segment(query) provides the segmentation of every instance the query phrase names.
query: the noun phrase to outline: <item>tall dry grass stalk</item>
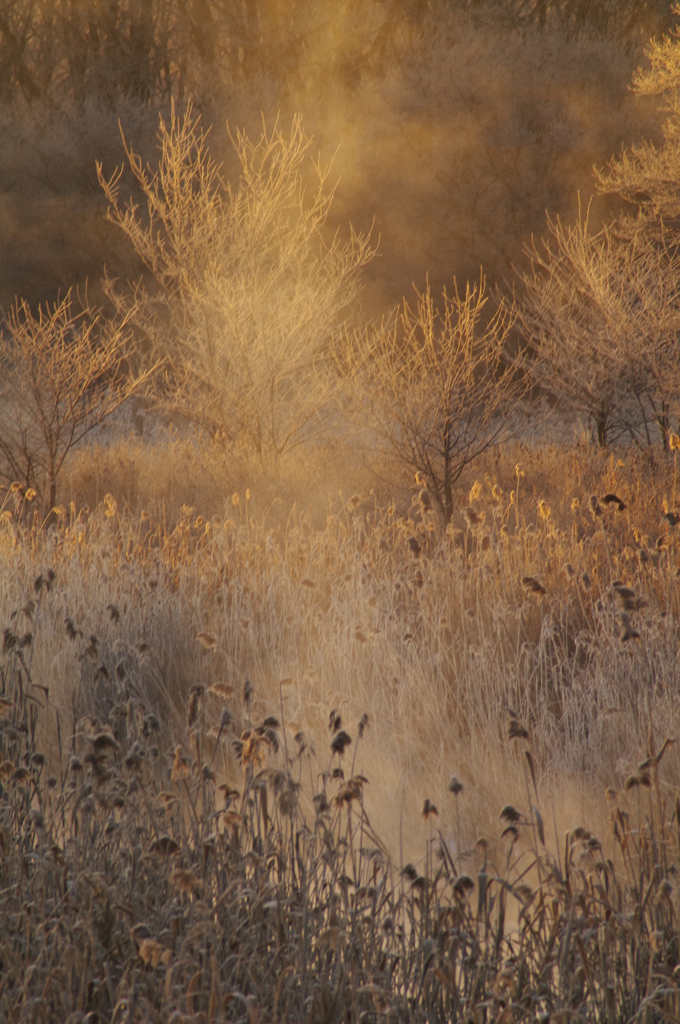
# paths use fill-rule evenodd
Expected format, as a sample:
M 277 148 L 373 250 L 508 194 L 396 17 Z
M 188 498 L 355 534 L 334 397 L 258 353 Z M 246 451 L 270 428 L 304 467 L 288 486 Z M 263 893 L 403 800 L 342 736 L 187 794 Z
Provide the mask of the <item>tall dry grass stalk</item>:
M 20 490 L 7 495 L 2 519 L 3 607 L 7 623 L 41 566 L 52 565 L 58 575 L 36 642 L 34 669 L 50 677 L 51 695 L 71 707 L 74 693 L 101 717 L 106 711 L 106 673 L 91 678 L 100 664 L 113 679 L 117 667 L 133 677 L 140 695 L 162 714 L 177 743 L 185 735 L 186 701 L 192 686 L 225 683 L 239 691 L 249 677 L 255 714 L 281 714 L 280 679 L 294 680 L 282 690 L 286 718 L 312 738 L 323 734 L 329 706 L 352 720 L 368 709 L 373 720 L 364 747 L 371 769 L 371 796 L 382 835 L 395 848 L 400 810 L 393 793 L 405 791 L 404 820 L 414 822 L 426 788 L 438 807 L 445 806 L 446 782 L 454 770 L 467 785 L 461 800 L 475 814 L 463 843 L 495 828 L 495 791 L 524 785 L 521 761 L 510 771 L 496 740 L 506 732 L 508 706 L 526 723 L 545 799 L 554 797 L 557 814 L 569 819 L 609 785 L 619 787 L 645 742 L 650 719 L 657 731 L 672 735 L 677 705 L 675 531 L 640 481 L 632 454 L 630 469 L 607 461 L 599 481 L 601 515 L 593 518 L 587 506 L 597 462 L 575 455 L 533 458 L 522 452 L 522 511 L 513 495 L 517 479 L 517 449 L 487 460 L 486 471 L 496 474 L 455 496 L 458 508 L 449 527 L 417 497 L 400 507 L 360 494 L 329 509 L 325 526 L 319 529 L 304 510 L 290 512 L 245 495 L 224 514 L 208 518 L 185 505 L 174 528 L 167 525 L 161 505 L 131 516 L 112 496 L 90 513 L 65 508 L 49 529 L 32 520 Z M 63 625 L 70 618 L 77 637 L 70 640 Z M 627 508 L 603 500 L 613 493 Z M 641 635 L 622 643 L 627 630 Z
M 650 545 L 629 521 L 624 480 L 611 480 L 601 516 L 584 515 L 576 500 L 569 534 L 555 524 L 560 515 L 542 499 L 534 522 L 510 528 L 512 506 L 501 491 L 476 482 L 467 497 L 479 516 L 467 531 L 443 528 L 420 501 L 408 517 L 356 497 L 317 531 L 295 511 L 280 531 L 258 528 L 239 499 L 230 518 L 209 521 L 187 506 L 172 531 L 148 513 L 128 517 L 110 494 L 91 514 L 68 511 L 49 529 L 25 516 L 20 488 L 9 493 L 0 516 L 4 633 L 0 667 L 0 953 L 3 965 L 0 1007 L 9 1020 L 41 1017 L 194 1020 L 446 1020 L 491 1011 L 498 1017 L 577 1015 L 587 1021 L 630 1019 L 640 1012 L 672 1021 L 677 1008 L 677 744 L 675 541 Z M 580 777 L 609 782 L 609 821 L 563 820 L 575 808 L 554 805 Z M 380 838 L 380 794 L 397 804 L 405 788 L 403 835 Z M 622 608 L 640 635 L 631 641 L 617 635 Z M 575 585 L 580 570 L 591 582 L 586 592 Z M 409 813 L 416 798 L 424 821 Z

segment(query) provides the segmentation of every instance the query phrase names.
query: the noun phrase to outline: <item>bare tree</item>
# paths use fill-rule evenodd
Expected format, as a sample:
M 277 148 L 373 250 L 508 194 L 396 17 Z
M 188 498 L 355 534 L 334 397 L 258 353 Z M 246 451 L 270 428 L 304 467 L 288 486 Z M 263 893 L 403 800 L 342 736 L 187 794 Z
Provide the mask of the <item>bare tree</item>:
M 507 344 L 514 317 L 513 310 L 502 306 L 486 318 L 485 280 L 482 276 L 476 285 L 467 284 L 463 295 L 456 287 L 452 296 L 444 290 L 440 310 L 436 306 L 428 284 L 412 308 L 406 301 L 391 323 L 380 325 L 351 340 L 342 353 L 343 362 L 349 368 L 353 402 L 358 415 L 399 462 L 424 476 L 438 509 L 447 519 L 453 512 L 453 487 L 466 466 L 506 435 L 524 387 L 520 355 L 508 357 Z
M 645 142 L 626 149 L 596 176 L 599 191 L 620 196 L 629 204 L 612 224 L 595 233 L 589 232 L 588 217 L 571 227 L 548 221 L 549 239 L 529 253 L 532 271 L 524 275 L 525 295 L 518 314 L 535 352 L 534 379 L 555 398 L 563 411 L 584 416 L 594 424 L 600 446 L 622 435 L 651 444 L 656 435 L 667 449 L 672 420 L 680 414 L 680 122 L 680 33 L 674 32 L 650 43 L 645 51 L 651 66 L 636 71 L 632 87 L 637 94 L 662 96 L 667 117 L 662 127 L 663 145 Z M 673 14 L 680 17 L 680 6 L 674 5 Z
M 130 373 L 130 361 L 134 352 L 130 331 L 125 320 L 113 324 L 91 310 L 74 311 L 71 293 L 60 303 L 39 309 L 37 317 L 24 302 L 13 308 L 4 321 L 0 339 L 0 473 L 7 483 L 14 481 L 36 490 L 46 508 L 51 508 L 56 504 L 58 479 L 68 453 L 96 427 L 100 425 L 135 391 L 149 379 L 151 370 L 134 374 Z
M 671 415 L 677 412 L 677 395 L 680 384 L 680 349 L 677 342 L 680 325 L 680 262 L 677 252 L 639 230 L 622 238 L 612 226 L 590 234 L 587 217 L 571 227 L 548 220 L 550 238 L 530 251 L 531 271 L 524 276 L 525 292 L 517 314 L 535 354 L 531 373 L 536 384 L 555 399 L 561 413 L 583 417 L 593 425 L 598 443 L 601 447 L 625 434 L 651 444 L 654 424 L 659 429 L 663 445 L 667 444 Z
M 676 245 L 680 237 L 680 32 L 676 26 L 668 35 L 651 40 L 644 52 L 650 63 L 648 68 L 638 68 L 633 77 L 632 90 L 639 95 L 661 97 L 666 119 L 661 126 L 663 142 L 660 146 L 651 141 L 644 141 L 622 151 L 620 156 L 611 160 L 607 167 L 596 172 L 599 191 L 620 196 L 633 207 L 633 218 L 637 230 L 643 221 L 651 232 L 663 225 L 668 242 L 673 231 Z M 680 4 L 675 3 L 671 9 L 676 18 L 680 18 Z
M 145 218 L 134 203 L 121 204 L 119 192 L 120 171 L 107 181 L 99 168 L 100 180 L 110 204 L 109 218 L 127 234 L 147 269 L 152 282 L 127 293 L 109 282 L 109 295 L 144 333 L 167 367 L 162 397 L 169 407 L 233 445 L 243 444 L 260 456 L 275 456 L 315 435 L 329 394 L 326 355 L 331 341 L 354 323 L 354 301 L 361 287 L 361 270 L 374 254 L 368 237 L 350 231 L 348 239 L 325 238 L 323 231 L 335 190 L 329 183 L 330 168 L 310 160 L 310 141 L 296 117 L 287 136 L 277 126 L 253 143 L 241 132 L 233 140 L 240 165 L 240 180 L 233 187 L 223 181 L 209 153 L 205 134 L 190 108 L 181 117 L 173 111 L 169 126 L 161 120 L 159 139 L 161 154 L 157 170 L 147 169 L 129 148 L 129 164 L 147 202 Z

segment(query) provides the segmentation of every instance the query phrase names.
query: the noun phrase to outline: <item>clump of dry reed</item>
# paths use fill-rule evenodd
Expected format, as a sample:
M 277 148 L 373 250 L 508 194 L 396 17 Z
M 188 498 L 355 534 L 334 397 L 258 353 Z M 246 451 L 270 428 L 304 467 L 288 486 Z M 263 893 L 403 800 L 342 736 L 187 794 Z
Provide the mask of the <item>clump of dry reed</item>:
M 225 830 L 214 815 L 257 808 L 262 790 L 224 808 L 214 786 L 243 791 L 242 756 L 267 777 L 267 815 L 280 800 L 299 817 L 305 842 L 324 800 L 335 815 L 335 797 L 345 785 L 354 828 L 366 813 L 383 842 L 370 841 L 393 864 L 415 863 L 415 877 L 434 878 L 436 850 L 441 841 L 459 874 L 475 878 L 486 856 L 506 881 L 529 865 L 529 839 L 538 833 L 537 807 L 545 842 L 563 880 L 579 849 L 552 838 L 588 824 L 617 870 L 596 883 L 631 901 L 640 859 L 651 882 L 663 843 L 676 843 L 669 821 L 680 773 L 677 746 L 667 744 L 649 809 L 650 735 L 673 738 L 678 731 L 677 531 L 661 488 L 644 487 L 636 471 L 609 461 L 599 475 L 583 457 L 549 489 L 547 461 L 506 452 L 460 495 L 451 523 L 443 523 L 415 486 L 412 504 L 385 503 L 360 492 L 329 506 L 326 525 L 315 529 L 306 510 L 275 520 L 246 488 L 212 519 L 185 505 L 171 526 L 154 509 L 131 515 L 112 495 L 91 511 L 62 507 L 41 523 L 19 489 L 9 492 L 0 511 L 0 620 L 7 623 L 3 694 L 13 710 L 16 687 L 24 687 L 26 727 L 2 759 L 30 772 L 20 759 L 34 752 L 47 758 L 42 777 L 58 780 L 39 800 L 34 786 L 24 812 L 55 802 L 71 775 L 70 756 L 91 779 L 96 804 L 97 772 L 118 771 L 126 787 L 139 768 L 146 782 L 136 793 L 125 849 L 135 850 L 134 829 L 147 829 L 133 876 L 152 842 L 168 835 L 184 852 L 180 867 L 196 875 L 202 835 Z M 340 737 L 329 768 L 328 708 L 352 724 L 368 709 L 372 721 L 358 748 Z M 299 743 L 305 746 L 301 764 L 316 748 L 325 783 L 291 771 Z M 498 793 L 520 814 L 511 831 L 500 837 Z M 179 815 L 175 833 L 156 812 L 155 792 L 163 807 Z M 516 929 L 520 904 L 509 900 L 506 928 Z M 640 984 L 626 981 L 620 1001 L 639 997 Z M 446 784 L 454 769 L 464 787 L 452 796 Z M 121 810 L 111 803 L 104 820 L 122 824 Z M 287 871 L 300 875 L 297 849 Z M 144 923 L 149 912 L 125 902 Z M 250 1012 L 236 998 L 231 1015 Z M 273 717 L 287 726 L 268 735 Z M 672 885 L 671 859 L 661 874 Z M 606 807 L 605 788 L 619 795 Z M 72 811 L 59 810 L 71 830 Z M 538 862 L 549 856 L 539 840 Z
M 272 715 L 255 720 L 251 682 L 238 694 L 219 683 L 187 694 L 185 742 L 175 747 L 129 677 L 100 667 L 110 711 L 105 719 L 74 702 L 68 723 L 32 674 L 35 631 L 59 578 L 50 570 L 36 579 L 34 593 L 5 629 L 0 680 L 0 1009 L 6 1020 L 131 1021 L 445 1021 L 460 1019 L 628 1020 L 640 1014 L 674 1021 L 679 1005 L 677 864 L 679 804 L 672 808 L 662 791 L 661 765 L 673 743 L 658 744 L 650 727 L 646 756 L 619 794 L 611 791 L 613 851 L 582 825 L 567 832 L 561 848 L 549 851 L 528 730 L 512 710 L 507 734 L 525 766 L 526 800 L 502 807 L 494 839 L 481 838 L 472 850 L 454 852 L 439 826 L 439 810 L 428 797 L 422 807 L 428 830 L 425 856 L 419 864 L 396 864 L 372 827 L 363 796 L 368 779 L 354 769 L 368 721 L 364 714 L 351 737 L 337 708 L 330 712 L 322 772 L 302 731 L 289 738 L 290 728 Z M 217 781 L 226 759 L 239 763 L 238 785 Z M 457 801 L 463 785 L 455 778 L 449 786 Z M 235 716 L 245 716 L 248 727 L 235 732 Z M 23 617 L 35 628 L 21 632 L 16 626 Z M 633 793 L 637 811 L 625 809 Z M 39 741 L 55 733 L 51 747 Z
M 110 496 L 91 512 L 59 509 L 46 525 L 29 519 L 19 494 L 8 495 L 0 528 L 0 555 L 3 565 L 2 613 L 7 617 L 46 558 L 58 569 L 59 581 L 36 649 L 36 672 L 50 675 L 53 697 L 69 706 L 73 689 L 90 692 L 99 716 L 111 710 L 97 703 L 105 682 L 100 666 L 127 674 L 147 700 L 162 708 L 170 731 L 183 728 L 183 701 L 191 687 L 251 677 L 263 715 L 279 706 L 278 680 L 293 679 L 285 694 L 287 715 L 312 735 L 324 729 L 325 709 L 334 703 L 356 717 L 370 707 L 375 722 L 372 756 L 381 759 L 379 800 L 401 789 L 404 772 L 413 816 L 423 800 L 416 787 L 466 765 L 482 798 L 508 782 L 506 765 L 494 756 L 508 706 L 516 709 L 529 725 L 546 792 L 561 780 L 602 792 L 607 784 L 621 785 L 650 720 L 656 730 L 672 736 L 678 725 L 676 530 L 659 500 L 645 494 L 638 477 L 611 463 L 597 482 L 598 516 L 589 509 L 595 474 L 581 455 L 550 491 L 546 458 L 531 460 L 523 453 L 524 469 L 502 463 L 461 495 L 451 523 L 443 524 L 415 487 L 412 505 L 379 504 L 375 497 L 357 494 L 330 507 L 325 528 L 314 528 L 308 514 L 295 508 L 287 520 L 244 490 L 238 504 L 227 501 L 225 513 L 209 518 L 184 505 L 173 525 L 160 512 L 129 513 Z
M 293 680 L 283 693 L 286 716 L 311 736 L 322 736 L 329 704 L 356 718 L 369 707 L 374 722 L 366 748 L 379 827 L 394 847 L 403 791 L 407 849 L 426 786 L 455 770 L 474 782 L 473 832 L 493 828 L 487 799 L 502 786 L 522 789 L 521 771 L 496 753 L 509 706 L 526 720 L 544 793 L 557 804 L 561 828 L 582 811 L 564 799 L 565 793 L 590 798 L 622 784 L 646 739 L 648 724 L 670 736 L 677 730 L 679 697 L 675 528 L 663 507 L 663 490 L 645 486 L 632 454 L 599 464 L 584 452 L 536 456 L 515 449 L 489 461 L 457 497 L 458 509 L 446 525 L 421 497 L 422 485 L 415 484 L 412 504 L 383 503 L 365 492 L 329 504 L 325 527 L 318 528 L 307 511 L 294 507 L 288 518 L 245 488 L 210 519 L 184 504 L 173 524 L 162 509 L 131 513 L 111 495 L 92 511 L 61 508 L 43 525 L 16 491 L 6 497 L 0 525 L 1 615 L 7 620 L 42 565 L 53 564 L 60 580 L 42 617 L 33 668 L 37 678 L 49 678 L 53 700 L 64 710 L 86 693 L 94 713 L 107 718 L 105 671 L 124 674 L 159 714 L 177 744 L 185 727 L 185 702 L 193 686 L 252 679 L 258 715 L 279 712 L 279 679 Z M 594 492 L 602 514 L 593 515 L 588 500 Z M 430 793 L 438 807 L 445 789 Z

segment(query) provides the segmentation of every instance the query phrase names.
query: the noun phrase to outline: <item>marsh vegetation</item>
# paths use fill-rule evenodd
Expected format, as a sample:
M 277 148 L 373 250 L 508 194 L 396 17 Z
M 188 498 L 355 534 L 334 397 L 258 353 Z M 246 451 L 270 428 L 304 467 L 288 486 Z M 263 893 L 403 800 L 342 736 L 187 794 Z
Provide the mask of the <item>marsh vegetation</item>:
M 680 751 L 680 589 L 678 281 L 680 13 L 656 3 L 374 3 L 359 15 L 353 4 L 6 3 L 0 9 L 1 208 L 17 254 L 3 264 L 0 375 L 0 1016 L 10 1021 L 490 1021 L 676 1021 L 680 1012 Z

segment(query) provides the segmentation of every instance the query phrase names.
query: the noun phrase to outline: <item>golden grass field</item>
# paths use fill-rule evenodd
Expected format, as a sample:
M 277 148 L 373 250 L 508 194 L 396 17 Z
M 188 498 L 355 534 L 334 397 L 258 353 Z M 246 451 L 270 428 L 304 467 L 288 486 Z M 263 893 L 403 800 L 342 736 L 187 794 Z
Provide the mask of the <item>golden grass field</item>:
M 631 450 L 614 457 L 588 449 L 511 447 L 485 459 L 457 492 L 458 509 L 447 527 L 408 480 L 345 493 L 321 464 L 289 466 L 287 479 L 229 470 L 211 451 L 191 452 L 178 440 L 154 454 L 134 439 L 73 457 L 67 475 L 74 501 L 41 523 L 19 488 L 5 494 L 0 521 L 3 698 L 0 894 L 0 1012 L 12 1020 L 198 1020 L 479 1020 L 676 1018 L 679 994 L 677 975 L 678 529 L 662 518 L 675 489 L 673 453 L 653 465 Z M 588 503 L 613 492 L 627 508 L 599 500 L 594 513 Z M 99 472 L 111 487 L 96 503 Z M 146 459 L 164 468 L 151 479 Z

